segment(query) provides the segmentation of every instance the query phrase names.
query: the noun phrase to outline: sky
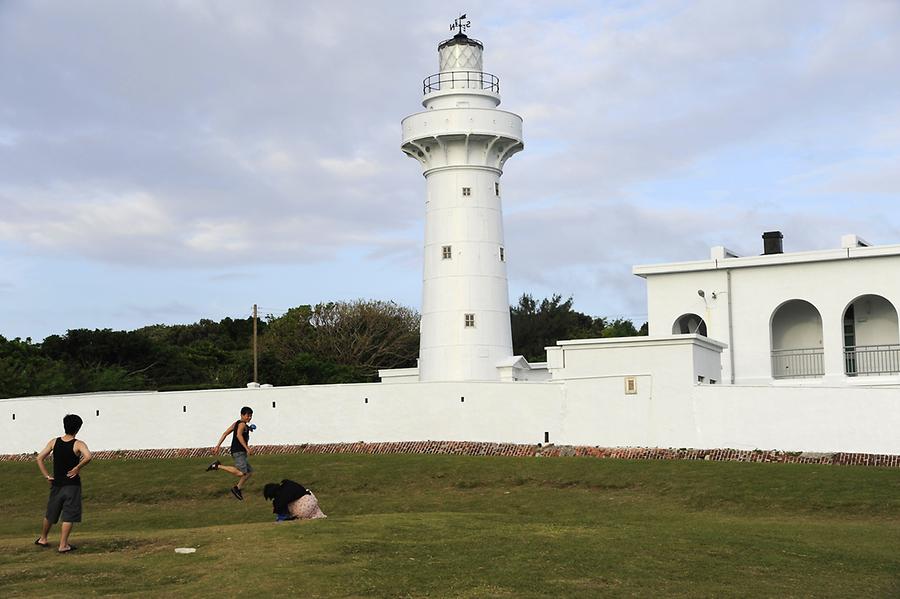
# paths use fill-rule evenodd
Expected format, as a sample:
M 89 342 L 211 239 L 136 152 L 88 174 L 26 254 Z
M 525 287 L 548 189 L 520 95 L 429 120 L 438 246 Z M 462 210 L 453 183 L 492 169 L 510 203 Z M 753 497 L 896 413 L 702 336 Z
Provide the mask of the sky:
M 0 0 L 0 336 L 36 340 L 77 328 L 125 329 L 249 315 L 255 303 L 263 316 L 322 301 L 372 298 L 420 308 L 425 185 L 419 164 L 400 152 L 400 119 L 422 110 L 422 79 L 438 71 L 437 51 L 460 7 L 472 22 L 469 34 L 485 43 L 484 70 L 499 76 L 503 108 L 524 118 L 525 149 L 506 164 L 503 176 L 505 235 L 511 304 L 522 294 L 574 296 L 576 310 L 597 316 L 646 320 L 645 287 L 632 265 L 707 259 L 710 246 L 724 245 L 742 255 L 761 254 L 763 231 L 782 230 L 786 252 L 839 247 L 841 234 L 855 233 L 875 244 L 900 244 L 900 0 L 512 1 L 479 2 L 456 8 L 432 0 L 310 2 L 201 0 Z

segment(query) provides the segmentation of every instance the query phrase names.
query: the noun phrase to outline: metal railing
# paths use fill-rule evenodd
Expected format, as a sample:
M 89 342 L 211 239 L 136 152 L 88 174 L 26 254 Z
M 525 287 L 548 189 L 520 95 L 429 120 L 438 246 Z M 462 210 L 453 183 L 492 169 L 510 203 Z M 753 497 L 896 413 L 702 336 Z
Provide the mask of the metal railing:
M 846 376 L 871 375 L 900 374 L 900 345 L 870 345 L 866 346 L 848 346 L 844 348 L 844 363 Z
M 824 375 L 824 348 L 804 348 L 802 349 L 775 350 L 771 352 L 772 360 L 772 375 L 774 379 L 797 378 L 807 378 L 820 377 Z
M 423 80 L 423 93 L 427 94 L 432 92 L 450 89 L 467 89 L 486 90 L 499 94 L 499 78 L 491 74 L 479 71 L 449 71 L 431 75 Z

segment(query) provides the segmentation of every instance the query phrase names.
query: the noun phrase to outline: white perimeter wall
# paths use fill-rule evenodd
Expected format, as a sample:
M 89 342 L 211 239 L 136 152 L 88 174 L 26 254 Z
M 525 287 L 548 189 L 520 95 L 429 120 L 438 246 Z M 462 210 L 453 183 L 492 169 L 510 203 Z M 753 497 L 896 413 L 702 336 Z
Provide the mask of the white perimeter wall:
M 579 445 L 760 449 L 795 451 L 834 451 L 900 454 L 900 393 L 897 389 L 704 385 L 675 385 L 665 376 L 642 374 L 637 377 L 637 395 L 625 395 L 621 376 L 615 375 L 547 383 L 503 382 L 340 385 L 160 393 L 103 394 L 0 400 L 0 454 L 36 452 L 51 438 L 61 433 L 61 418 L 67 413 L 78 413 L 86 420 L 80 435 L 94 450 L 212 446 L 244 405 L 252 406 L 258 430 L 251 436 L 251 444 L 279 444 L 438 440 L 540 443 L 547 431 L 551 443 Z

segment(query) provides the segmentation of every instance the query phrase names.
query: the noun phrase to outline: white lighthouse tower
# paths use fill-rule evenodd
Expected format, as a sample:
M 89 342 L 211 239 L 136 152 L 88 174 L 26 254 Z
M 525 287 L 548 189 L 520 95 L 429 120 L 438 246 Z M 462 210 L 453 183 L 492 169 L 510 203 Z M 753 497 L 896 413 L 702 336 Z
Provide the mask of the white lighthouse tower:
M 502 190 L 500 179 L 505 161 L 523 148 L 521 116 L 497 109 L 500 102 L 498 78 L 483 71 L 483 44 L 465 35 L 465 14 L 450 29 L 458 33 L 438 46 L 440 72 L 424 79 L 424 111 L 402 120 L 402 150 L 422 164 L 427 185 L 419 374 L 419 381 L 466 381 L 498 379 L 497 363 L 512 356 L 508 287 L 501 204 Z

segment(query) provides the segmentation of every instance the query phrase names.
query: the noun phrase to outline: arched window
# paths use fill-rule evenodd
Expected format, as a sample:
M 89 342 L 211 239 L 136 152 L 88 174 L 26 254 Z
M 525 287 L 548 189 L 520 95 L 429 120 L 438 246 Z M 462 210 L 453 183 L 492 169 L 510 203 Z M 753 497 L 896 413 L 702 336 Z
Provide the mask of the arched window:
M 689 313 L 683 315 L 676 320 L 672 328 L 672 334 L 698 334 L 703 336 L 707 336 L 707 327 L 705 321 L 697 314 Z
M 843 317 L 844 351 L 844 365 L 847 376 L 870 375 L 900 374 L 900 331 L 897 310 L 890 301 L 880 295 L 863 295 L 849 304 L 845 310 Z
M 820 377 L 824 374 L 824 358 L 821 314 L 811 303 L 799 299 L 787 301 L 777 308 L 771 318 L 772 368 L 773 379 Z

